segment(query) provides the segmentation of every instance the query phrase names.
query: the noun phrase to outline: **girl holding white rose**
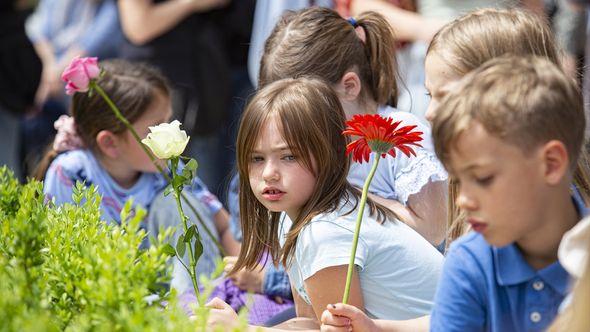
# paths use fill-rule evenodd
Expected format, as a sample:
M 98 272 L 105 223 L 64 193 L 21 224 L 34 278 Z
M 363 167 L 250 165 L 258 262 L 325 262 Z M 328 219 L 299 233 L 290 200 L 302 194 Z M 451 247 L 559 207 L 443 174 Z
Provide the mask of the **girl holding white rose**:
M 148 210 L 147 221 L 141 225 L 152 235 L 156 235 L 161 227 L 176 226 L 176 238 L 183 232 L 175 201 L 171 196 L 166 197 L 161 193 L 167 185 L 167 181 L 129 131 L 116 117 L 102 97 L 95 93 L 74 93 L 71 108 L 72 117 L 61 117 L 55 125 L 58 132 L 52 147 L 37 169 L 36 177 L 44 180 L 44 191 L 48 199 L 60 204 L 72 201 L 72 189 L 76 182 L 83 182 L 86 186 L 95 185 L 102 198 L 101 204 L 102 218 L 108 222 L 120 222 L 120 212 L 127 200 L 133 199 L 133 204 Z M 157 70 L 148 66 L 119 60 L 101 62 L 104 73 L 96 78 L 96 82 L 116 104 L 124 117 L 130 122 L 141 138 L 148 136 L 149 128 L 153 131 L 150 147 L 159 158 L 167 158 L 170 154 L 179 155 L 189 141 L 186 132 L 180 130 L 178 121 L 156 127 L 148 128 L 168 121 L 172 115 L 170 94 L 167 82 Z M 195 178 L 191 186 L 184 191 L 189 200 L 203 218 L 209 229 L 216 229 L 221 243 L 227 253 L 235 255 L 239 252 L 239 245 L 231 236 L 228 225 L 228 214 L 216 197 L 212 195 L 199 179 Z M 204 252 L 196 268 L 197 272 L 209 274 L 215 270 L 215 261 L 220 255 L 214 242 L 207 236 L 202 236 Z M 171 285 L 181 292 L 191 285 L 185 274 L 185 270 L 176 268 Z M 190 220 L 197 220 L 188 206 L 183 209 L 188 212 Z M 165 161 L 159 160 L 160 165 L 165 167 Z M 142 245 L 148 245 L 147 238 Z

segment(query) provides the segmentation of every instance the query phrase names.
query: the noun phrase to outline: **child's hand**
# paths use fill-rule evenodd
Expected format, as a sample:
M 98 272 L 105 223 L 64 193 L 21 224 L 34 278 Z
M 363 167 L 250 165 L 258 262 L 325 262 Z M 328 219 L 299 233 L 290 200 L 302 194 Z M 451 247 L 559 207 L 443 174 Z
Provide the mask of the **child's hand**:
M 244 269 L 230 276 L 230 278 L 234 283 L 238 287 L 243 290 L 254 293 L 262 293 L 263 289 L 264 271 L 261 266 L 257 266 L 254 270 L 250 270 Z M 228 256 L 224 258 L 225 265 L 225 272 L 227 273 L 232 270 L 238 258 L 234 256 Z
M 324 332 L 351 331 L 368 331 L 366 332 L 378 331 L 377 327 L 372 319 L 370 319 L 363 311 L 353 306 L 339 303 L 335 305 L 331 304 L 327 306 L 327 310 L 322 313 L 321 320 L 321 331 Z
M 211 308 L 208 318 L 207 323 L 211 328 L 222 327 L 228 330 L 238 325 L 238 316 L 231 306 L 230 306 L 220 298 L 216 297 L 209 302 L 205 306 Z

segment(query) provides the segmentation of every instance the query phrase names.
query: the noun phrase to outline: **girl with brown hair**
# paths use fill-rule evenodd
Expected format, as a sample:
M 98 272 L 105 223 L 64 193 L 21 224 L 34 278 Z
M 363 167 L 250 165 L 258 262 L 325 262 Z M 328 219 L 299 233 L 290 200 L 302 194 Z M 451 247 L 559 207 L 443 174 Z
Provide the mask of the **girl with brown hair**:
M 77 181 L 87 186 L 94 185 L 101 198 L 101 217 L 108 223 L 120 223 L 120 213 L 128 199 L 133 199 L 134 206 L 140 206 L 149 211 L 147 220 L 141 225 L 156 237 L 160 227 L 178 226 L 180 221 L 173 199 L 162 194 L 167 182 L 129 131 L 116 117 L 99 93 L 74 93 L 70 110 L 73 117 L 62 117 L 56 124 L 58 133 L 52 147 L 38 167 L 36 174 L 37 179 L 44 180 L 44 192 L 49 200 L 56 204 L 71 203 L 73 190 Z M 96 81 L 108 95 L 142 138 L 148 135 L 148 127 L 168 122 L 172 114 L 168 84 L 161 74 L 150 66 L 119 60 L 111 60 L 100 63 L 104 73 Z M 226 211 L 218 201 L 197 177 L 190 190 L 186 190 L 188 199 L 204 218 L 210 229 L 217 229 L 221 242 L 229 254 L 237 254 L 239 247 L 229 232 Z M 214 241 L 208 237 L 203 237 L 205 251 L 197 267 L 197 271 L 208 275 L 215 270 L 215 261 L 220 256 Z M 184 272 L 178 264 L 180 274 L 174 274 L 172 285 L 181 292 L 191 284 L 189 280 L 176 285 L 176 281 L 183 280 Z M 181 234 L 180 226 L 175 238 Z M 143 246 L 149 245 L 146 237 Z M 191 220 L 197 219 L 191 215 Z
M 242 250 L 232 272 L 255 268 L 267 250 L 275 263 L 281 262 L 286 266 L 294 293 L 297 315 L 317 320 L 327 304 L 337 301 L 342 297 L 360 192 L 347 181 L 350 162 L 345 152 L 348 141 L 342 134 L 345 123 L 344 112 L 334 91 L 321 80 L 305 78 L 281 80 L 265 85 L 250 102 L 243 115 L 237 141 L 237 156 L 240 179 L 240 204 L 243 234 Z M 407 319 L 421 316 L 429 312 L 443 256 L 422 237 L 407 225 L 396 220 L 391 212 L 376 202 L 369 200 L 369 210 L 364 216 L 359 245 L 355 258 L 357 269 L 352 278 L 350 302 L 376 318 Z M 230 308 L 217 300 L 210 304 L 221 311 L 214 311 L 212 321 L 221 324 L 231 324 L 235 317 Z

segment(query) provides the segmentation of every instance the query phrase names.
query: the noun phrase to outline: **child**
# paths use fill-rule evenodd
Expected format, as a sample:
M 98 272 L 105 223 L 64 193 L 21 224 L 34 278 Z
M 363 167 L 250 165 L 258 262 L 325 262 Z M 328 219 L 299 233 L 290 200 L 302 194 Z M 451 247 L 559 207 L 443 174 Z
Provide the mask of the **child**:
M 586 213 L 583 201 L 576 191 L 571 193 L 572 174 L 582 145 L 585 125 L 581 96 L 574 83 L 558 68 L 547 60 L 533 57 L 518 58 L 513 56 L 491 60 L 467 76 L 454 88 L 447 93 L 433 120 L 433 135 L 438 156 L 461 184 L 456 204 L 467 213 L 467 220 L 475 231 L 455 242 L 447 255 L 430 323 L 430 331 L 540 331 L 545 329 L 555 316 L 559 305 L 566 294 L 569 276 L 557 260 L 557 249 L 562 235 Z M 352 316 L 351 308 L 339 304 L 337 309 L 324 314 L 324 322 L 334 326 L 353 326 L 360 329 L 377 324 L 384 330 L 392 330 L 399 322 L 370 321 L 363 315 Z M 344 315 L 349 318 L 333 316 Z
M 250 102 L 243 115 L 237 141 L 237 156 L 240 179 L 240 208 L 243 236 L 242 249 L 233 272 L 256 266 L 262 255 L 267 249 L 275 264 L 280 260 L 286 267 L 292 284 L 298 316 L 317 319 L 327 304 L 342 298 L 360 192 L 347 182 L 349 160 L 345 154 L 347 139 L 342 135 L 345 119 L 339 100 L 330 87 L 316 79 L 299 78 L 282 80 L 266 85 Z M 404 319 L 421 316 L 429 312 L 432 297 L 443 256 L 422 237 L 406 225 L 393 219 L 390 211 L 369 200 L 369 207 L 364 217 L 356 259 L 357 270 L 352 279 L 350 302 L 366 310 L 369 315 L 379 318 Z M 221 319 L 214 314 L 214 320 L 225 322 L 233 318 Z M 216 308 L 225 308 L 219 303 L 214 303 Z M 225 309 L 220 315 L 230 315 Z
M 377 113 L 403 121 L 405 125 L 417 125 L 424 134 L 423 149 L 417 149 L 418 157 L 410 158 L 400 155 L 395 158 L 388 156 L 380 164 L 370 188 L 373 198 L 397 214 L 401 220 L 409 225 L 434 245 L 439 245 L 445 237 L 445 191 L 447 174 L 433 153 L 429 128 L 425 126 L 411 113 L 401 112 L 388 105 L 395 105 L 397 97 L 395 54 L 395 41 L 390 26 L 381 15 L 371 12 L 363 14 L 355 20 L 345 20 L 331 9 L 316 7 L 286 14 L 279 22 L 267 40 L 261 62 L 259 79 L 261 87 L 279 79 L 313 75 L 328 82 L 335 90 L 348 119 L 356 114 Z M 363 164 L 351 163 L 348 179 L 356 187 L 361 187 L 370 170 L 371 162 Z
M 535 55 L 544 57 L 557 65 L 560 63 L 559 55 L 553 33 L 547 23 L 537 15 L 520 10 L 483 9 L 466 15 L 444 26 L 434 37 L 428 49 L 425 62 L 426 88 L 432 96 L 426 116 L 430 121 L 434 116 L 438 104 L 451 87 L 451 83 L 491 59 L 509 53 L 517 55 Z M 457 193 L 457 186 L 451 179 L 449 188 L 448 229 L 447 246 L 457 238 L 465 233 L 468 229 L 464 216 L 460 216 L 459 211 L 455 205 Z M 587 153 L 583 151 L 576 170 L 574 183 L 587 203 L 590 197 L 589 170 Z
M 77 181 L 95 185 L 102 198 L 101 206 L 102 216 L 107 222 L 120 222 L 119 213 L 126 201 L 132 198 L 134 203 L 150 211 L 147 225 L 143 225 L 152 235 L 156 235 L 160 226 L 178 226 L 177 238 L 183 229 L 173 199 L 160 194 L 168 183 L 124 125 L 119 121 L 99 94 L 77 93 L 73 96 L 71 108 L 73 118 L 63 118 L 55 124 L 59 129 L 52 149 L 44 159 L 37 172 L 37 178 L 44 179 L 44 191 L 49 199 L 58 204 L 72 201 L 72 187 Z M 147 66 L 114 60 L 102 62 L 101 66 L 105 73 L 99 77 L 97 82 L 113 100 L 141 137 L 147 136 L 149 127 L 168 121 L 172 114 L 168 85 L 159 72 Z M 199 180 L 195 179 L 193 186 L 185 191 L 212 230 L 214 225 L 227 252 L 236 254 L 239 250 L 229 231 L 227 224 L 227 213 L 218 201 Z M 204 253 L 197 266 L 197 272 L 210 274 L 215 268 L 215 260 L 219 255 L 213 242 L 203 231 Z M 186 205 L 185 211 L 192 212 Z M 152 212 L 152 206 L 159 207 Z M 197 219 L 191 215 L 191 221 Z

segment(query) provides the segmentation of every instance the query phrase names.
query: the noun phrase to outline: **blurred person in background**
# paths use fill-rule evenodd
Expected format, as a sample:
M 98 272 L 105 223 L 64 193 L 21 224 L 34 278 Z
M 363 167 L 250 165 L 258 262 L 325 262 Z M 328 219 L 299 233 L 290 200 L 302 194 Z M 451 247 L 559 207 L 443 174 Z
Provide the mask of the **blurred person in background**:
M 117 57 L 119 48 L 123 39 L 115 0 L 40 0 L 32 15 L 28 19 L 26 25 L 26 31 L 42 62 L 43 68 L 40 85 L 35 97 L 35 111 L 28 114 L 21 124 L 23 142 L 22 151 L 28 174 L 42 156 L 42 151 L 52 139 L 56 132 L 53 125 L 60 115 L 65 114 L 69 100 L 64 93 L 64 84 L 60 78 L 63 71 L 75 56 L 96 56 L 102 59 Z
M 15 0 L 0 2 L 0 133 L 2 133 L 2 144 L 0 144 L 0 165 L 6 165 L 14 171 L 16 175 L 23 179 L 20 159 L 20 137 L 19 122 L 26 112 L 30 112 L 34 103 L 35 93 L 40 82 L 42 69 L 41 62 L 25 33 L 26 2 Z
M 135 61 L 145 61 L 160 68 L 170 81 L 174 90 L 173 97 L 174 118 L 181 121 L 191 137 L 187 153 L 199 161 L 198 174 L 212 191 L 223 197 L 222 185 L 233 164 L 235 130 L 243 103 L 252 90 L 246 75 L 246 62 L 255 0 L 236 1 L 224 0 L 119 0 L 119 7 L 122 25 L 126 40 L 122 49 L 122 57 Z

